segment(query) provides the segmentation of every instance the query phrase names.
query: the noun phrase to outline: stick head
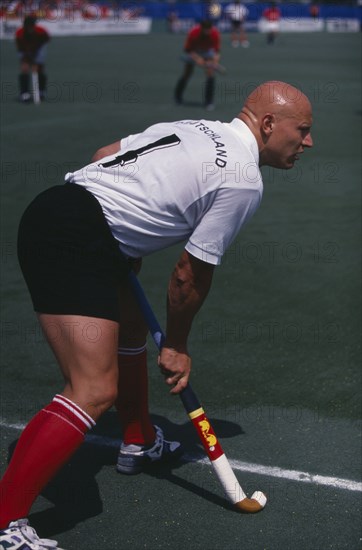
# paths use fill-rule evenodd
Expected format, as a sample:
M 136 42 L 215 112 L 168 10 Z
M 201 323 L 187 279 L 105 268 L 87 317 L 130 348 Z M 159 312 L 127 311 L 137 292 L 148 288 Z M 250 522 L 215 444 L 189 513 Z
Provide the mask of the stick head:
M 234 504 L 235 507 L 238 511 L 246 513 L 256 513 L 262 510 L 265 506 L 267 499 L 265 495 L 261 491 L 257 491 L 253 493 L 252 498 L 246 498 Z

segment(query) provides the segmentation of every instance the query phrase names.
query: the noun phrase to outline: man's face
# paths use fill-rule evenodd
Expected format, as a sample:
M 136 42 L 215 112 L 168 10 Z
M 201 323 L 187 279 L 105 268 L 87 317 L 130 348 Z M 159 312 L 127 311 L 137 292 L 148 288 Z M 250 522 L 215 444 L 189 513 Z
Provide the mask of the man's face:
M 276 168 L 288 169 L 292 168 L 306 147 L 308 148 L 313 146 L 313 141 L 311 136 L 312 116 L 311 110 L 309 105 L 305 103 L 301 105 L 299 109 L 294 108 L 292 113 L 288 115 L 280 117 L 277 116 L 273 125 L 273 132 L 269 137 L 267 146 L 268 150 L 268 164 Z

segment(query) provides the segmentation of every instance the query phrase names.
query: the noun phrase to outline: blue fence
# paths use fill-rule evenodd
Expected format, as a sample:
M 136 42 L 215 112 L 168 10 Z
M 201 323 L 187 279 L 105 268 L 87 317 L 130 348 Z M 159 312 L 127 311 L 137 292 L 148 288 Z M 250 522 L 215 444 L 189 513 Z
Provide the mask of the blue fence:
M 118 4 L 123 8 L 128 6 L 130 10 L 135 9 L 141 9 L 143 14 L 154 19 L 165 19 L 170 12 L 175 12 L 180 19 L 187 18 L 197 20 L 201 20 L 207 16 L 210 3 L 202 2 L 170 2 L 154 1 L 146 2 L 131 1 Z M 318 17 L 323 19 L 332 18 L 341 19 L 348 18 L 361 20 L 362 6 L 326 5 L 320 4 Z M 287 3 L 278 5 L 283 18 L 294 20 L 303 17 L 311 17 L 310 10 L 310 4 Z M 248 21 L 257 21 L 260 19 L 262 12 L 269 4 L 268 2 L 262 3 L 249 3 L 245 2 L 244 4 L 249 10 Z M 227 6 L 227 2 L 221 2 L 221 7 Z

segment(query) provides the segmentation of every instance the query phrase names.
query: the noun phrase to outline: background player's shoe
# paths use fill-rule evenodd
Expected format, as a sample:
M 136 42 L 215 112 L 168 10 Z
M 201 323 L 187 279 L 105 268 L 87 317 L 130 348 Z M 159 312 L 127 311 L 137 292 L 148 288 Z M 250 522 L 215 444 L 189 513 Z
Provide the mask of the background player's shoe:
M 20 95 L 20 101 L 24 103 L 30 103 L 32 99 L 31 94 L 27 92 L 25 92 Z
M 165 441 L 162 429 L 155 425 L 156 437 L 155 443 L 151 446 L 146 447 L 138 445 L 127 445 L 122 443 L 119 454 L 117 464 L 117 471 L 124 474 L 138 474 L 154 462 L 170 462 L 177 459 L 182 455 L 183 451 L 180 443 L 176 441 Z
M 8 528 L 0 531 L 0 548 L 6 550 L 62 550 L 58 546 L 57 541 L 48 539 L 40 539 L 34 529 L 28 525 L 28 519 L 20 519 L 10 523 Z

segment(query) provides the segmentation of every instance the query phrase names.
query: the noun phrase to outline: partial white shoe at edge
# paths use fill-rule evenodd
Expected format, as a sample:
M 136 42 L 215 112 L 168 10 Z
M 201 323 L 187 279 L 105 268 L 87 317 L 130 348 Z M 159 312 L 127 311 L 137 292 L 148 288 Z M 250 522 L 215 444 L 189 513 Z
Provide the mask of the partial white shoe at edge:
M 43 539 L 39 538 L 34 528 L 29 525 L 28 520 L 24 518 L 11 522 L 8 528 L 0 531 L 0 550 L 62 550 L 58 545 L 57 541 L 48 539 Z

